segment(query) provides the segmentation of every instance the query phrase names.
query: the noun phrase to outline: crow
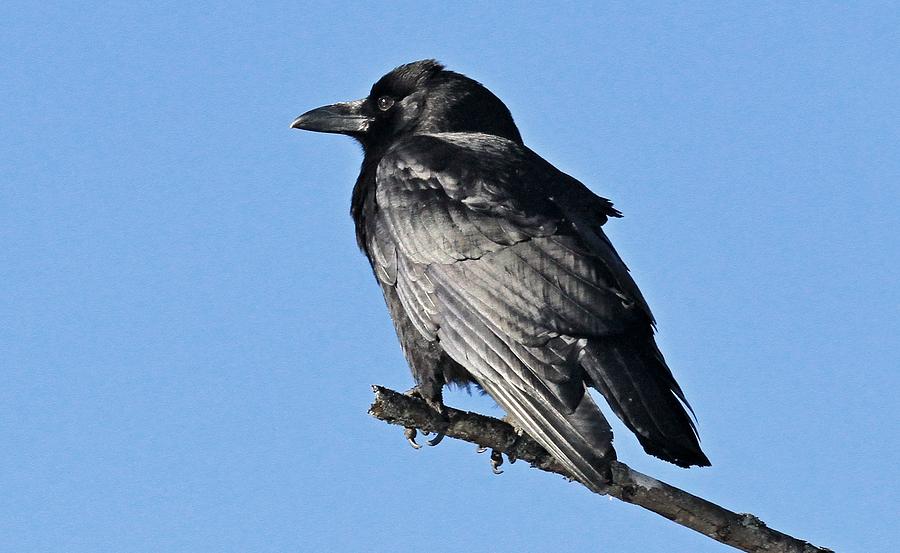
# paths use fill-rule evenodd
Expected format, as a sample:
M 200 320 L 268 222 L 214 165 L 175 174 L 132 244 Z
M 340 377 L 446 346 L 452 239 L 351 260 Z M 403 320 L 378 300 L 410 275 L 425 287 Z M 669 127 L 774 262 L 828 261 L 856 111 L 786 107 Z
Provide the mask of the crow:
M 615 458 L 611 428 L 587 389 L 596 388 L 649 454 L 683 467 L 710 465 L 700 446 L 690 407 L 654 340 L 655 322 L 648 305 L 602 228 L 609 218 L 622 216 L 608 199 L 597 196 L 578 180 L 564 173 L 526 147 L 507 106 L 483 85 L 432 60 L 423 60 L 399 66 L 376 81 L 367 98 L 315 108 L 294 119 L 291 128 L 348 135 L 361 143 L 365 155 L 352 194 L 351 212 L 360 249 L 367 257 L 382 292 L 416 384 L 413 391 L 446 418 L 442 395 L 444 385 L 476 385 L 505 410 L 515 426 L 542 444 L 575 478 L 593 490 L 602 491 L 609 480 L 609 462 Z M 415 428 L 406 432 L 415 447 Z

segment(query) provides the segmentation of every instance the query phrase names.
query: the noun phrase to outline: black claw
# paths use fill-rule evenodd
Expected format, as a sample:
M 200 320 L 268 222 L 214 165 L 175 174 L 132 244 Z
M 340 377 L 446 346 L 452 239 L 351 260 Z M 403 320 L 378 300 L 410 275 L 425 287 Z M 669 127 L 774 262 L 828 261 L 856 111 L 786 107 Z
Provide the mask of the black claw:
M 492 471 L 493 473 L 498 475 L 503 473 L 504 471 L 499 468 L 503 463 L 502 453 L 496 450 L 493 450 L 490 459 L 491 459 Z
M 441 422 L 441 428 L 446 428 L 449 423 L 449 417 L 447 408 L 439 397 L 435 400 L 431 399 L 425 399 L 426 403 L 436 412 Z M 445 433 L 441 430 L 437 430 L 435 433 L 435 437 L 425 442 L 430 446 L 435 446 L 439 444 L 445 436 Z M 429 432 L 422 431 L 424 435 L 428 435 Z
M 422 447 L 415 440 L 418 431 L 414 428 L 405 428 L 404 435 L 409 444 L 415 449 L 419 449 Z

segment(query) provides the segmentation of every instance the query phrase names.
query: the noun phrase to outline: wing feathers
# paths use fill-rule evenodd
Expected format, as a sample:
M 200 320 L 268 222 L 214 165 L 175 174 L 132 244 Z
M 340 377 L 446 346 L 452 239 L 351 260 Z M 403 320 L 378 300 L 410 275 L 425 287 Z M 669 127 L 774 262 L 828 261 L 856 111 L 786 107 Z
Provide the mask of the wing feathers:
M 605 462 L 615 458 L 612 448 L 612 433 L 604 417 L 585 390 L 583 382 L 571 383 L 580 387 L 580 397 L 574 409 L 562 411 L 556 402 L 550 403 L 543 399 L 548 390 L 546 384 L 535 380 L 532 375 L 515 366 L 522 361 L 511 354 L 505 343 L 473 315 L 460 310 L 458 304 L 449 302 L 454 317 L 445 317 L 439 331 L 442 346 L 451 358 L 466 366 L 479 383 L 513 418 L 519 427 L 540 443 L 578 479 L 594 490 L 601 491 L 608 479 L 599 471 Z
M 604 480 L 597 467 L 614 456 L 610 427 L 584 387 L 595 385 L 649 453 L 683 466 L 709 464 L 702 452 L 682 393 L 652 340 L 652 315 L 626 268 L 600 227 L 608 216 L 619 216 L 607 200 L 596 197 L 577 181 L 563 174 L 520 145 L 489 135 L 447 133 L 411 136 L 392 148 L 378 164 L 375 197 L 375 232 L 369 247 L 376 274 L 385 284 L 394 286 L 409 322 L 428 342 L 436 344 L 461 366 L 529 433 L 585 484 L 600 490 Z

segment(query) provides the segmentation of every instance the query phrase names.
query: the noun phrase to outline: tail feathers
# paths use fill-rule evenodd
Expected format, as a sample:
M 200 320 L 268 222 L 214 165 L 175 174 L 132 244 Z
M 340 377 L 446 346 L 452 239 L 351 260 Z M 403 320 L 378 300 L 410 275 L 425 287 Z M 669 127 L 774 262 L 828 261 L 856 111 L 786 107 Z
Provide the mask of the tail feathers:
M 585 393 L 577 408 L 568 415 L 513 387 L 500 385 L 488 381 L 480 383 L 486 392 L 497 401 L 526 433 L 537 441 L 578 480 L 590 489 L 603 494 L 610 480 L 606 470 L 609 462 L 615 459 L 615 452 L 612 446 L 612 431 L 607 421 L 589 394 Z
M 691 466 L 710 466 L 710 462 L 701 449 L 695 425 L 688 414 L 690 407 L 651 336 L 645 337 L 626 336 L 591 340 L 582 353 L 581 363 L 594 385 L 606 399 L 615 413 L 636 436 L 647 453 L 685 468 Z

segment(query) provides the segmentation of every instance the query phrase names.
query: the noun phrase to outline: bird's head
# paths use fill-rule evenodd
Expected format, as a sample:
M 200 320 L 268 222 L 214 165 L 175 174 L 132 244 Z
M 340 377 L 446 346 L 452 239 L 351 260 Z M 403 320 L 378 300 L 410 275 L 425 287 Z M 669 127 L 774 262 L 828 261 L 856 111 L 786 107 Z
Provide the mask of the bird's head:
M 327 105 L 304 113 L 293 121 L 291 128 L 320 132 L 346 134 L 358 140 L 368 152 L 385 148 L 398 138 L 416 133 L 459 132 L 475 132 L 496 135 L 521 143 L 521 137 L 507 107 L 492 93 L 479 83 L 463 75 L 447 70 L 435 60 L 422 60 L 397 67 L 376 82 L 367 97 L 358 100 Z

